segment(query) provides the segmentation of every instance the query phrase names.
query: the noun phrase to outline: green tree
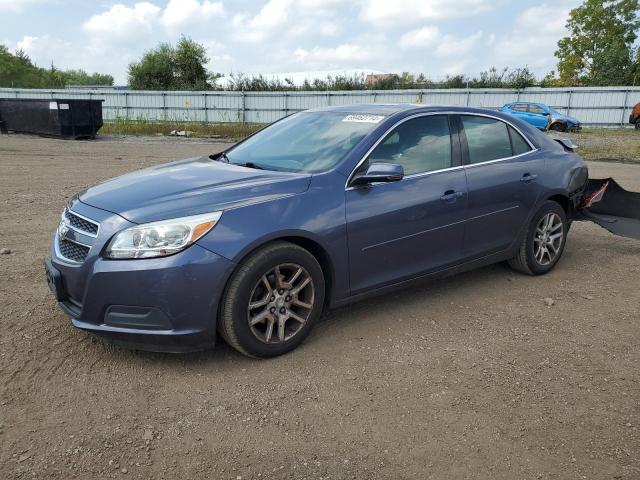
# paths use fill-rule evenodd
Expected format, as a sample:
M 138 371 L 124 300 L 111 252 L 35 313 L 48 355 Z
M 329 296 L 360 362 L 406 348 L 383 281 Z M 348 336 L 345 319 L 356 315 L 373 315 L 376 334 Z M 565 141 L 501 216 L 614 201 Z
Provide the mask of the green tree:
M 558 59 L 558 84 L 563 85 L 620 85 L 632 83 L 638 62 L 638 51 L 634 46 L 640 24 L 638 16 L 639 0 L 585 0 L 582 5 L 572 10 L 566 25 L 570 35 L 558 41 L 558 48 L 555 54 Z
M 154 49 L 147 51 L 140 60 L 129 65 L 129 86 L 136 90 L 205 90 L 210 88 L 208 81 L 210 76 L 205 67 L 208 60 L 204 46 L 186 37 L 182 36 L 175 47 L 167 43 L 161 43 Z
M 209 88 L 208 79 L 209 75 L 205 67 L 209 60 L 206 54 L 206 50 L 204 46 L 184 36 L 182 36 L 177 45 L 174 53 L 175 63 L 175 77 L 179 89 L 201 90 Z
M 129 65 L 129 74 L 128 83 L 130 87 L 135 90 L 170 90 L 177 89 L 177 84 L 175 76 L 175 61 L 174 63 L 175 52 L 172 46 L 166 43 L 161 43 L 158 47 L 146 52 L 140 61 Z
M 0 44 L 0 87 L 27 88 L 62 88 L 67 85 L 73 84 L 92 85 L 113 85 L 113 76 L 95 73 L 90 75 L 81 70 L 73 70 L 63 71 L 58 69 L 52 64 L 51 69 L 44 69 L 36 66 L 23 50 L 18 50 L 13 54 L 4 46 Z

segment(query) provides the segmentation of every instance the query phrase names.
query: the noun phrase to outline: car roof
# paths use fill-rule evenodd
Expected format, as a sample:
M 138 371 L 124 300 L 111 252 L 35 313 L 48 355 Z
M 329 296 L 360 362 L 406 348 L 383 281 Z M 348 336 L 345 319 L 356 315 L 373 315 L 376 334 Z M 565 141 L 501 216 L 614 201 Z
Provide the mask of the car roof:
M 499 116 L 499 111 L 496 109 L 488 109 L 460 106 L 446 106 L 438 105 L 398 103 L 394 104 L 355 104 L 323 107 L 307 110 L 309 112 L 336 112 L 343 113 L 380 115 L 389 116 L 399 113 L 445 112 L 468 113 L 489 113 L 493 115 Z

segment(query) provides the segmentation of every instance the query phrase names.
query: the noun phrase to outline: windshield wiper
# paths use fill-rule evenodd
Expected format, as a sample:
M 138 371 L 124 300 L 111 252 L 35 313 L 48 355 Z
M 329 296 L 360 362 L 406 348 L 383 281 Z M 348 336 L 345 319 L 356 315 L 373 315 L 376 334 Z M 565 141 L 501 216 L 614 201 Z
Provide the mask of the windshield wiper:
M 252 162 L 247 162 L 243 163 L 235 164 L 236 165 L 254 169 L 263 170 L 265 170 L 265 168 L 256 164 Z

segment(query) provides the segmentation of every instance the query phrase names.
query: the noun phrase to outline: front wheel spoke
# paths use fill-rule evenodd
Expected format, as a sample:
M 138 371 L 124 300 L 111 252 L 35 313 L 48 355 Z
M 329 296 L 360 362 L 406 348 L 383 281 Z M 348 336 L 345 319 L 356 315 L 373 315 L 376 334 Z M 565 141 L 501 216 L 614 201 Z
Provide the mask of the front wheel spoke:
M 307 303 L 301 300 L 297 297 L 297 296 L 293 298 L 292 303 L 294 305 L 310 310 L 312 309 L 313 305 L 312 303 Z
M 261 281 L 265 287 L 267 291 L 267 295 L 266 296 L 267 298 L 271 296 L 273 292 L 273 289 L 268 279 L 266 274 L 262 276 Z
M 285 330 L 287 317 L 280 317 L 278 321 L 278 337 L 280 341 L 284 341 L 285 337 Z
M 264 299 L 258 300 L 250 303 L 249 305 L 249 309 L 252 310 L 261 307 L 266 306 L 269 302 L 270 296 L 266 295 Z
M 304 289 L 311 281 L 310 277 L 307 276 L 300 284 L 293 289 L 291 290 L 291 294 L 296 295 Z
M 289 318 L 290 318 L 300 323 L 300 324 L 304 324 L 306 321 L 306 319 L 298 315 L 294 312 L 289 311 Z
M 292 289 L 295 283 L 303 272 L 303 270 L 301 266 L 291 277 L 289 280 L 283 283 L 287 289 Z
M 279 266 L 276 266 L 274 270 L 275 277 L 276 281 L 276 288 L 278 289 L 282 289 L 286 287 L 286 286 L 283 280 L 283 276 Z
M 535 256 L 537 261 L 541 263 L 544 255 L 544 250 L 541 246 Z
M 272 318 L 268 325 L 265 334 L 265 340 L 267 343 L 270 342 L 271 339 L 273 334 L 274 324 L 275 322 Z
M 555 255 L 557 251 L 557 248 L 551 243 L 547 245 L 548 251 L 549 249 L 550 254 L 553 253 Z
M 268 311 L 264 311 L 254 317 L 251 318 L 250 323 L 251 326 L 254 326 L 267 320 L 271 319 L 271 315 Z

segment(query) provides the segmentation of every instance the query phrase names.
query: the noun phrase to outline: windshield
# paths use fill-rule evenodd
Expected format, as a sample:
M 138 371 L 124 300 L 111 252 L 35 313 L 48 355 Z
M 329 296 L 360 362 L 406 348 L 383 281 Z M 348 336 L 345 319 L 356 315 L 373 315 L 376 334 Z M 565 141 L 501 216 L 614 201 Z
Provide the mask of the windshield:
M 302 112 L 284 119 L 266 128 L 227 152 L 229 163 L 244 165 L 271 170 L 312 173 L 326 171 L 334 166 L 385 118 L 384 116 L 367 114 L 351 114 L 343 112 L 323 112 Z

